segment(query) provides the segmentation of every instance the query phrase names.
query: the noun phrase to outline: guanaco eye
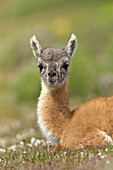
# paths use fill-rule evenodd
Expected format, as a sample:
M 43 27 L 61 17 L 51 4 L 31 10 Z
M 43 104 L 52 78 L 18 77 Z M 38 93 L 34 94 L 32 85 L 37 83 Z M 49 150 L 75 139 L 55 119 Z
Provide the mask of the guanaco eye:
M 38 67 L 40 69 L 40 73 L 42 71 L 43 67 L 43 65 L 41 64 L 39 64 Z
M 66 71 L 68 68 L 69 64 L 68 63 L 64 63 L 62 66 L 62 69 L 63 67 Z

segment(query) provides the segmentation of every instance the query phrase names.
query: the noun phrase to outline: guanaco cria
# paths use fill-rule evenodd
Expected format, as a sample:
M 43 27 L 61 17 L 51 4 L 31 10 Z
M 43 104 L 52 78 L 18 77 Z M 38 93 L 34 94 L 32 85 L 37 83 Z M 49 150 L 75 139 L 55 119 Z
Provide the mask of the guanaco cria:
M 51 142 L 56 145 L 54 151 L 57 152 L 58 150 L 77 149 L 81 147 L 92 146 L 104 145 L 105 143 L 112 142 L 113 138 L 113 96 L 104 98 L 104 97 L 95 98 L 83 104 L 72 111 L 69 106 L 68 83 L 68 70 L 72 56 L 73 55 L 77 45 L 77 41 L 76 37 L 73 33 L 65 49 L 53 48 L 49 48 L 43 49 L 38 41 L 37 42 L 36 35 L 32 37 L 30 42 L 35 58 L 36 56 L 38 67 L 40 72 L 42 88 L 38 103 L 37 110 L 38 124 L 44 136 Z

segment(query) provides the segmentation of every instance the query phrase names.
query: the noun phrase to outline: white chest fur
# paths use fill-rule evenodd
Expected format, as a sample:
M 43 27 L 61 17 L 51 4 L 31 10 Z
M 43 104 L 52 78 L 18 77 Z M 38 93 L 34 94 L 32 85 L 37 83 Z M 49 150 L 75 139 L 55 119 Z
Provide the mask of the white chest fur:
M 42 117 L 43 114 L 40 108 L 41 101 L 40 103 L 39 101 L 37 109 L 38 122 L 37 122 L 39 126 L 41 131 L 46 138 L 47 140 L 56 145 L 57 144 L 59 143 L 59 138 L 48 129 L 43 120 L 43 115 Z
M 57 144 L 59 143 L 59 137 L 58 139 L 57 135 L 53 134 L 49 128 L 45 125 L 44 120 L 46 116 L 46 111 L 44 114 L 43 111 L 42 107 L 44 107 L 44 102 L 41 97 L 40 95 L 39 100 L 39 101 L 37 105 L 37 112 L 38 122 L 37 122 L 39 126 L 41 131 L 46 138 L 47 140 L 56 145 Z M 48 92 L 48 89 L 45 88 L 43 84 L 43 94 L 41 91 L 41 95 L 45 95 L 45 98 Z M 48 123 L 49 125 L 49 122 Z

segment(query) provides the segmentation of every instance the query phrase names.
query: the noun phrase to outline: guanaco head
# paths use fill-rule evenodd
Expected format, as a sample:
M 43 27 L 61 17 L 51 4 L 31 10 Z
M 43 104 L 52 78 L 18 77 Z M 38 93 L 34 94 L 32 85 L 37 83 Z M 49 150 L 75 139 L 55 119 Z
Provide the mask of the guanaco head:
M 44 81 L 45 84 L 50 87 L 56 87 L 56 88 L 60 86 L 66 81 L 68 73 L 68 66 L 69 68 L 71 58 L 74 53 L 75 50 L 77 45 L 77 40 L 75 35 L 73 34 L 72 34 L 70 39 L 65 49 L 48 48 L 44 49 L 42 48 L 35 35 L 31 38 L 30 43 L 31 47 L 33 51 L 34 56 L 36 57 L 39 70 L 40 70 L 41 80 Z

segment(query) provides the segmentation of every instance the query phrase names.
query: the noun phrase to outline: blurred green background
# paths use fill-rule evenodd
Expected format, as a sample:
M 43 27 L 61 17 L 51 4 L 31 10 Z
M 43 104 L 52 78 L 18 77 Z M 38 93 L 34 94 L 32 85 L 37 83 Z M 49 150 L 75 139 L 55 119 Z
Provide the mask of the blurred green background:
M 9 136 L 16 136 L 18 133 L 21 137 L 23 133 L 29 135 L 29 131 L 33 132 L 36 131 L 33 135 L 38 135 L 36 121 L 36 107 L 37 99 L 40 93 L 40 80 L 36 62 L 31 50 L 29 43 L 31 36 L 35 34 L 43 47 L 65 47 L 72 33 L 77 34 L 78 44 L 77 51 L 73 57 L 70 69 L 69 81 L 70 101 L 72 107 L 92 98 L 100 96 L 106 96 L 113 95 L 113 1 L 107 0 L 94 0 L 90 1 L 78 0 L 35 0 L 31 1 L 25 0 L 6 0 L 4 1 L 0 1 L 0 118 L 0 137 L 5 138 Z M 28 135 L 24 135 L 23 139 Z

